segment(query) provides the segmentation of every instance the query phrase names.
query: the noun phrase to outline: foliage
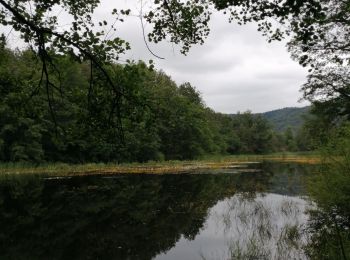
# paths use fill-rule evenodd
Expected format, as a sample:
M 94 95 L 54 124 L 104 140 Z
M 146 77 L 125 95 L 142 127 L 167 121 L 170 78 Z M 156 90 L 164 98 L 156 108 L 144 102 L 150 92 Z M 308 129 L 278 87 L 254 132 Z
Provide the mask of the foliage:
M 233 134 L 234 138 L 233 141 L 236 140 L 236 144 L 230 147 L 230 150 L 235 153 L 239 152 L 242 153 L 265 153 L 271 151 L 271 147 L 272 131 L 270 124 L 260 115 L 254 115 L 249 112 L 239 113 L 233 116 L 232 121 L 233 126 L 232 128 L 234 132 Z M 237 146 L 236 150 L 234 146 Z
M 59 86 L 51 89 L 42 89 L 38 83 L 43 80 L 40 73 L 40 64 L 36 56 L 30 50 L 20 51 L 13 51 L 4 47 L 0 52 L 1 59 L 0 64 L 0 161 L 29 161 L 39 163 L 44 161 L 77 163 L 92 162 L 124 162 L 157 160 L 178 160 L 195 159 L 208 154 L 245 153 L 265 153 L 279 150 L 280 146 L 273 144 L 273 131 L 267 120 L 260 116 L 247 112 L 232 116 L 216 113 L 206 107 L 198 91 L 189 82 L 178 86 L 167 75 L 160 71 L 155 71 L 141 62 L 122 65 L 111 65 L 106 67 L 112 79 L 123 87 L 123 92 L 126 98 L 116 99 L 112 91 L 107 91 L 100 71 L 92 70 L 90 62 L 78 63 L 68 55 L 51 54 L 56 64 L 56 69 L 60 71 L 59 77 L 50 77 Z M 55 111 L 52 115 L 50 107 Z M 91 73 L 94 74 L 92 83 Z M 49 93 L 50 99 L 45 98 Z
M 1 51 L 0 74 L 0 90 L 1 94 L 0 113 L 0 161 L 30 161 L 38 163 L 44 161 L 58 161 L 75 163 L 107 161 L 126 162 L 124 161 L 175 160 L 194 159 L 204 155 L 229 152 L 236 153 L 261 153 L 269 151 L 271 129 L 266 121 L 249 113 L 244 113 L 234 118 L 223 115 L 216 114 L 205 106 L 198 91 L 188 83 L 178 86 L 164 73 L 151 70 L 144 63 L 120 65 L 112 65 L 107 68 L 112 78 L 122 86 L 124 95 L 128 97 L 120 100 L 121 107 L 110 105 L 115 103 L 113 93 L 104 89 L 104 81 L 100 79 L 100 72 L 92 71 L 89 63 L 79 63 L 64 55 L 53 54 L 60 77 L 50 79 L 60 84 L 58 88 L 43 90 L 37 83 L 41 81 L 40 66 L 35 55 L 30 51 L 12 51 L 4 47 Z M 90 83 L 91 73 L 95 73 L 92 89 Z M 55 110 L 53 121 L 50 106 Z M 45 99 L 48 90 L 51 99 Z
M 333 134 L 333 137 L 329 139 L 328 143 L 324 146 L 322 151 L 324 156 L 323 163 L 320 170 L 322 179 L 319 179 L 312 191 L 318 190 L 323 192 L 318 192 L 317 199 L 318 205 L 327 210 L 336 210 L 339 215 L 350 217 L 350 206 L 348 202 L 350 198 L 350 156 L 350 125 L 348 124 L 336 130 Z
M 350 203 L 349 205 L 350 197 L 350 124 L 345 125 L 333 131 L 332 135 L 322 149 L 323 157 L 323 163 L 320 167 L 318 175 L 313 178 L 310 187 L 310 193 L 313 200 L 317 203 L 319 210 L 313 212 L 311 220 L 311 230 L 313 233 L 309 250 L 310 255 L 315 259 L 319 259 L 321 256 L 325 259 L 346 259 L 350 254 Z

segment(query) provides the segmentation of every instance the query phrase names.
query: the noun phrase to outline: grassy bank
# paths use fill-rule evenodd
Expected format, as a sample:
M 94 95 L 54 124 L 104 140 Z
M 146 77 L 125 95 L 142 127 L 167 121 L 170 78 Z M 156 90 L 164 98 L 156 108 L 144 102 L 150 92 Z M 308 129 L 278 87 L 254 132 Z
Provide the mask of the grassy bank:
M 107 174 L 120 174 L 124 173 L 135 174 L 153 174 L 176 173 L 184 173 L 198 170 L 211 169 L 240 168 L 244 166 L 244 164 L 257 163 L 265 161 L 288 162 L 292 162 L 314 164 L 319 162 L 320 160 L 319 156 L 315 153 L 275 153 L 277 154 L 261 155 L 246 155 L 224 156 L 212 156 L 204 158 L 200 160 L 188 161 L 170 161 L 158 162 L 136 163 L 121 164 L 109 163 L 105 164 L 101 163 L 73 164 L 56 163 L 36 165 L 25 163 L 4 163 L 0 164 L 0 175 L 13 174 L 46 174 L 56 176 L 71 176 L 84 175 Z

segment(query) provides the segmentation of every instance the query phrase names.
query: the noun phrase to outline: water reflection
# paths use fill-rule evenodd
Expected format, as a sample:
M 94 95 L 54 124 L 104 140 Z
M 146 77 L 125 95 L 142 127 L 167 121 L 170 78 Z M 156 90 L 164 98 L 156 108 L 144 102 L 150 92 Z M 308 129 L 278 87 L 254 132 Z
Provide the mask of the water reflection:
M 211 210 L 208 218 L 205 223 L 205 229 L 200 232 L 192 242 L 183 237 L 169 252 L 158 255 L 155 259 L 306 259 L 302 248 L 306 243 L 306 239 L 305 234 L 301 231 L 306 227 L 307 217 L 304 213 L 309 204 L 306 201 L 300 198 L 274 194 L 258 194 L 255 198 L 247 197 L 243 194 L 237 194 L 232 197 L 219 202 Z
M 306 204 L 304 200 L 285 196 L 303 194 L 302 177 L 307 169 L 294 164 L 266 164 L 257 166 L 263 171 L 239 173 L 225 171 L 225 173 L 152 176 L 146 175 L 107 177 L 83 177 L 67 179 L 44 179 L 37 176 L 2 178 L 0 182 L 0 259 L 186 259 L 226 259 L 254 252 L 267 257 L 276 255 L 276 252 L 283 251 L 302 258 L 301 252 L 293 243 L 303 239 L 295 229 L 305 222 L 304 208 Z M 283 234 L 288 240 L 277 237 L 277 233 Z M 289 245 L 295 246 L 293 250 L 284 250 Z

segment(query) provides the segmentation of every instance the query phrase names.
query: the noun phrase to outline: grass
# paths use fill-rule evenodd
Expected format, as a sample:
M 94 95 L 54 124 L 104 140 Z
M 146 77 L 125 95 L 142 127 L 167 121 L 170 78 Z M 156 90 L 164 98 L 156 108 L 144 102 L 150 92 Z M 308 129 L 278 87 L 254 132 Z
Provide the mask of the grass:
M 66 163 L 58 163 L 34 165 L 29 163 L 4 163 L 0 164 L 0 175 L 15 174 L 44 174 L 56 176 L 72 176 L 85 175 L 108 174 L 119 174 L 123 173 L 132 174 L 154 174 L 177 173 L 182 173 L 191 172 L 199 170 L 210 169 L 241 168 L 250 163 L 258 163 L 264 161 L 287 162 L 305 163 L 312 164 L 319 163 L 320 160 L 318 155 L 314 153 L 275 153 L 277 154 L 259 155 L 245 155 L 223 156 L 214 156 L 206 157 L 200 160 L 186 161 L 168 161 L 158 162 L 136 163 L 126 163 L 122 164 L 110 163 L 64 164 Z

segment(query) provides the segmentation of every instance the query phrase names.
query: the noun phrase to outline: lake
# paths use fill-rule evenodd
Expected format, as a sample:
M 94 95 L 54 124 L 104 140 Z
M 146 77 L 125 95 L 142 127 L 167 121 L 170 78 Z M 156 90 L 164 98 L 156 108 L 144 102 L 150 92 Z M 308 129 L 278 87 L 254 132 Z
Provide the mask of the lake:
M 190 173 L 186 174 L 90 176 L 65 178 L 52 178 L 40 176 L 2 176 L 0 180 L 0 259 L 160 259 L 307 259 L 303 251 L 307 238 L 306 226 L 308 218 L 306 210 L 312 206 L 306 197 L 305 183 L 312 166 L 292 163 L 266 163 L 240 165 L 227 169 Z

